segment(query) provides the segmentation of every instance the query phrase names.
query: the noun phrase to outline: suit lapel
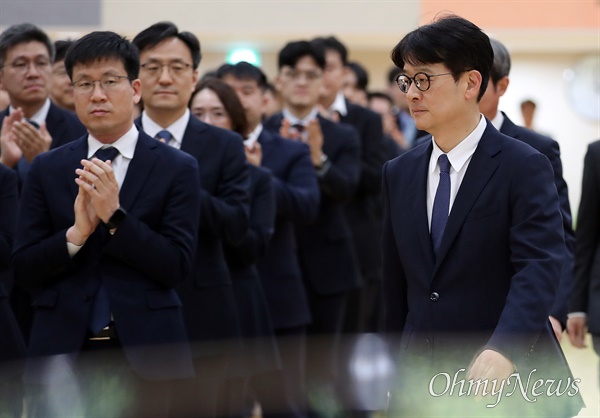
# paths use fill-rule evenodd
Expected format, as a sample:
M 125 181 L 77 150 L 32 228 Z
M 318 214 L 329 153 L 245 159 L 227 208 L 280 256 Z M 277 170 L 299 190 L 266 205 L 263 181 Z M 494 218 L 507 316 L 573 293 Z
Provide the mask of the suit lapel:
M 409 188 L 412 192 L 408 201 L 412 202 L 413 208 L 413 212 L 415 215 L 414 223 L 415 225 L 419 243 L 421 245 L 423 253 L 427 258 L 427 262 L 430 266 L 434 264 L 434 259 L 428 220 L 427 213 L 427 189 L 428 169 L 430 157 L 433 148 L 431 143 L 427 146 L 422 146 L 423 150 L 415 168 L 415 175 L 411 177 L 411 182 Z
M 158 152 L 156 152 L 156 141 L 143 132 L 139 132 L 138 141 L 136 145 L 134 156 L 129 165 L 126 176 L 124 180 L 119 194 L 119 198 L 122 206 L 127 210 L 131 208 L 143 186 L 146 182 L 151 171 L 158 157 Z
M 72 160 L 72 164 L 65 164 L 65 167 L 69 167 L 69 169 L 72 169 L 72 177 L 70 177 L 69 185 L 69 189 L 71 193 L 74 201 L 76 199 L 78 192 L 78 187 L 74 180 L 76 176 L 74 167 L 81 168 L 82 166 L 80 162 L 83 159 L 87 159 L 88 144 L 87 137 L 89 136 L 85 135 L 77 140 L 70 143 L 69 147 L 72 152 L 71 156 Z
M 201 155 L 204 148 L 205 148 L 207 141 L 203 140 L 202 134 L 207 128 L 205 124 L 195 119 L 195 117 L 191 116 L 182 139 L 181 150 L 187 153 L 192 155 L 197 156 Z
M 500 142 L 496 140 L 497 132 L 488 121 L 488 125 L 471 160 L 456 197 L 451 210 L 444 233 L 434 268 L 434 276 L 465 220 L 470 210 L 496 170 L 499 164 L 494 157 L 501 149 Z

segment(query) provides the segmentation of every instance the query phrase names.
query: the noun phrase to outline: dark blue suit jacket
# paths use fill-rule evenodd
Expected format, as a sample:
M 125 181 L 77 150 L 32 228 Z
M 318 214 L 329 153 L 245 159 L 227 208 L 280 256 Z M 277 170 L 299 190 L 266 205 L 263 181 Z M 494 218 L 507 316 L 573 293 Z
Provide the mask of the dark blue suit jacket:
M 519 366 L 524 362 L 541 334 L 551 332 L 546 326 L 558 283 L 565 247 L 558 197 L 554 185 L 552 168 L 547 159 L 529 146 L 501 134 L 489 123 L 471 160 L 450 213 L 438 256 L 434 259 L 428 224 L 426 204 L 427 176 L 432 144 L 423 144 L 384 165 L 383 195 L 384 201 L 384 290 L 386 330 L 402 334 L 402 347 L 422 350 L 440 335 L 449 332 L 467 332 L 476 336 L 470 345 L 464 343 L 463 350 L 471 359 L 483 345 L 501 352 Z M 426 349 L 444 351 L 443 338 Z
M 302 272 L 307 285 L 317 293 L 323 295 L 339 293 L 358 287 L 360 283 L 359 271 L 352 239 L 352 233 L 346 218 L 344 207 L 353 197 L 359 181 L 361 169 L 360 162 L 360 140 L 355 129 L 347 125 L 335 123 L 319 116 L 319 121 L 323 136 L 323 151 L 328 157 L 331 165 L 327 172 L 319 177 L 319 184 L 321 192 L 321 198 L 318 217 L 314 223 L 297 228 L 297 240 Z M 279 131 L 282 120 L 282 114 L 273 115 L 264 125 L 273 132 Z
M 26 353 L 26 349 L 21 332 L 16 323 L 13 312 L 9 304 L 8 298 L 12 284 L 12 277 L 10 273 L 10 261 L 16 224 L 18 200 L 17 178 L 16 173 L 0 163 L 0 325 L 0 362 L 23 358 Z
M 595 335 L 600 335 L 600 203 L 600 141 L 595 141 L 589 145 L 585 158 L 583 175 L 581 200 L 579 205 L 575 259 L 574 280 L 574 286 L 571 298 L 570 312 L 587 312 L 587 321 L 589 332 Z
M 86 338 L 94 295 L 102 283 L 109 295 L 111 312 L 126 355 L 134 370 L 146 379 L 172 379 L 192 376 L 191 358 L 181 310 L 181 302 L 174 288 L 188 277 L 191 271 L 199 220 L 198 167 L 194 159 L 155 140 L 140 131 L 134 155 L 120 191 L 120 204 L 128 213 L 113 237 L 101 223 L 76 256 L 69 257 L 66 244 L 66 231 L 74 222 L 73 206 L 78 190 L 75 180 L 75 169 L 80 167 L 80 160 L 87 157 L 87 135 L 76 141 L 36 157 L 22 191 L 13 262 L 16 282 L 33 291 L 34 320 L 30 340 L 30 356 L 44 356 L 77 352 Z
M 178 292 L 183 302 L 183 312 L 191 341 L 208 341 L 239 336 L 239 328 L 229 273 L 223 251 L 223 243 L 238 244 L 246 237 L 249 221 L 249 194 L 250 182 L 242 138 L 234 132 L 209 125 L 191 115 L 182 140 L 181 150 L 193 156 L 198 162 L 201 187 L 196 191 L 200 195 L 201 209 L 200 225 L 191 279 L 180 286 Z M 141 117 L 136 122 L 141 127 Z
M 271 171 L 276 204 L 276 215 L 274 235 L 265 255 L 257 261 L 257 267 L 263 283 L 273 322 L 276 329 L 305 325 L 310 322 L 310 314 L 297 253 L 296 235 L 295 230 L 296 225 L 303 225 L 314 221 L 318 213 L 320 194 L 316 174 L 311 162 L 307 144 L 284 139 L 263 128 L 258 140 L 262 147 L 262 165 Z
M 355 196 L 346 208 L 346 213 L 353 235 L 356 252 L 360 266 L 362 275 L 365 280 L 381 280 L 381 243 L 380 226 L 381 222 L 379 205 L 380 199 L 382 166 L 386 160 L 384 138 L 381 117 L 373 111 L 351 103 L 346 100 L 348 114 L 340 118 L 340 122 L 346 123 L 354 127 L 359 134 L 361 145 L 361 170 L 359 182 Z
M 574 259 L 575 237 L 572 222 L 572 218 L 568 194 L 568 188 L 562 174 L 562 165 L 559 144 L 551 138 L 539 134 L 523 127 L 516 125 L 503 113 L 505 118 L 500 130 L 500 132 L 513 138 L 517 139 L 526 143 L 546 156 L 549 160 L 553 168 L 554 180 L 558 193 L 560 201 L 560 206 L 563 223 L 564 236 L 566 244 L 566 254 L 555 301 L 551 310 L 551 315 L 560 320 L 563 325 L 566 323 L 566 319 L 568 299 L 572 289 Z

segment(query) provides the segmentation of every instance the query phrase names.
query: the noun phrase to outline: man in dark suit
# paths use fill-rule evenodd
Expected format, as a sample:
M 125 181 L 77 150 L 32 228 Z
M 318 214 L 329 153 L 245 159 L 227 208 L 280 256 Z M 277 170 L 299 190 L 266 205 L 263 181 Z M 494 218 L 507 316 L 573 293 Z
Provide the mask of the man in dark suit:
M 557 142 L 551 138 L 539 134 L 526 128 L 515 125 L 503 112 L 498 111 L 499 98 L 504 95 L 509 83 L 509 75 L 511 64 L 509 52 L 502 43 L 494 39 L 490 39 L 494 54 L 494 60 L 487 88 L 480 102 L 480 111 L 501 133 L 524 142 L 546 156 L 553 166 L 554 180 L 560 200 L 560 206 L 563 223 L 564 237 L 566 244 L 566 250 L 556 297 L 550 313 L 550 320 L 556 335 L 560 342 L 563 329 L 566 323 L 567 303 L 571 289 L 575 238 L 572 225 L 572 220 L 567 185 L 562 175 L 562 165 L 559 146 Z
M 600 242 L 600 141 L 595 141 L 588 146 L 588 150 L 585 157 L 580 204 L 578 214 L 576 236 L 574 284 L 570 300 L 569 313 L 567 328 L 571 343 L 576 347 L 585 347 L 584 341 L 587 328 L 592 335 L 594 349 L 600 356 L 600 288 L 598 284 L 600 280 L 599 268 Z
M 24 181 L 29 165 L 38 154 L 76 139 L 85 133 L 85 129 L 74 113 L 61 109 L 49 100 L 49 81 L 54 55 L 54 48 L 48 37 L 42 30 L 31 24 L 25 23 L 11 26 L 0 35 L 0 82 L 9 94 L 10 106 L 0 114 L 2 133 L 0 144 L 0 162 L 12 168 L 17 166 L 21 182 Z
M 358 258 L 363 287 L 351 293 L 350 303 L 354 307 L 346 312 L 345 332 L 377 332 L 381 330 L 381 240 L 380 229 L 381 219 L 376 206 L 380 199 L 381 181 L 381 171 L 384 161 L 383 129 L 380 116 L 374 112 L 361 106 L 351 103 L 343 95 L 344 81 L 349 70 L 346 47 L 335 37 L 313 39 L 312 43 L 325 49 L 326 64 L 323 76 L 323 87 L 320 95 L 319 104 L 322 109 L 322 114 L 327 115 L 334 121 L 348 124 L 354 127 L 359 134 L 361 142 L 361 166 L 359 183 L 353 199 L 346 205 L 345 210 L 353 236 L 354 245 Z
M 309 384 L 309 392 L 320 392 L 320 386 L 331 386 L 337 355 L 337 345 L 341 330 L 349 291 L 358 288 L 360 283 L 359 270 L 352 240 L 352 235 L 343 207 L 353 198 L 360 176 L 360 140 L 355 130 L 350 126 L 335 123 L 319 115 L 317 108 L 325 65 L 325 52 L 323 48 L 305 41 L 289 42 L 279 53 L 278 62 L 279 73 L 276 80 L 284 105 L 283 111 L 265 122 L 265 127 L 281 135 L 306 142 L 310 148 L 311 160 L 319 182 L 321 197 L 318 217 L 313 224 L 297 228 L 298 252 L 312 316 L 312 322 L 308 328 L 309 339 L 307 353 L 307 380 Z
M 72 86 L 64 65 L 64 60 L 69 47 L 73 44 L 74 40 L 58 40 L 54 42 L 55 55 L 50 75 L 49 92 L 51 100 L 60 107 L 67 110 L 74 111 L 73 87 Z
M 26 347 L 9 302 L 8 296 L 13 285 L 10 270 L 10 259 L 12 252 L 17 213 L 18 200 L 17 177 L 15 172 L 0 164 L 0 325 L 0 376 L 0 410 L 5 411 L 12 415 L 21 416 L 22 399 L 21 386 L 22 361 L 25 357 Z
M 244 142 L 248 161 L 268 168 L 271 172 L 276 204 L 275 230 L 265 255 L 258 260 L 257 266 L 265 291 L 283 363 L 283 370 L 254 378 L 253 385 L 265 417 L 282 416 L 301 416 L 301 407 L 298 403 L 301 397 L 304 365 L 304 336 L 306 327 L 310 322 L 310 313 L 296 249 L 294 228 L 314 221 L 318 212 L 320 193 L 316 174 L 310 159 L 310 151 L 306 144 L 285 139 L 263 128 L 262 119 L 265 110 L 267 83 L 266 77 L 260 69 L 246 62 L 241 62 L 234 65 L 226 64 L 218 69 L 217 76 L 234 88 L 244 108 L 248 124 L 248 134 Z
M 148 134 L 194 156 L 199 164 L 201 188 L 195 190 L 201 198 L 202 215 L 191 280 L 179 287 L 178 291 L 184 303 L 183 310 L 189 336 L 193 344 L 194 363 L 197 373 L 194 381 L 187 382 L 178 392 L 173 406 L 179 408 L 179 413 L 197 416 L 202 413 L 211 416 L 216 414 L 217 394 L 226 377 L 229 359 L 229 345 L 241 337 L 231 281 L 223 253 L 222 241 L 235 246 L 245 238 L 248 227 L 250 182 L 242 139 L 238 134 L 203 123 L 190 114 L 188 104 L 198 76 L 198 67 L 201 57 L 199 41 L 192 33 L 179 31 L 171 22 L 160 22 L 139 33 L 132 42 L 140 49 L 141 64 L 142 96 L 144 111 L 137 123 Z
M 68 355 L 82 353 L 76 360 L 75 372 L 83 374 L 79 388 L 84 394 L 85 415 L 96 416 L 107 414 L 105 409 L 90 409 L 95 403 L 107 408 L 106 395 L 116 403 L 116 394 L 98 393 L 94 373 L 109 373 L 108 380 L 126 376 L 128 385 L 117 379 L 119 391 L 130 391 L 132 404 L 112 414 L 135 416 L 167 416 L 169 381 L 191 377 L 193 372 L 180 301 L 174 288 L 188 277 L 191 270 L 199 219 L 198 170 L 196 160 L 158 142 L 137 130 L 133 122 L 134 107 L 140 99 L 139 58 L 137 49 L 128 41 L 113 32 L 93 32 L 76 42 L 67 55 L 65 63 L 69 77 L 73 80 L 76 110 L 90 134 L 35 158 L 22 193 L 13 260 L 16 282 L 33 292 L 34 319 L 30 341 L 31 362 L 26 373 L 27 382 L 43 386 L 45 391 L 31 393 L 32 416 L 76 412 L 48 410 L 52 405 L 62 407 L 73 400 L 68 394 L 60 401 L 45 398 L 70 370 L 51 368 Z M 115 363 L 96 357 L 110 348 L 114 350 Z
M 563 396 L 525 392 L 537 400 L 530 403 L 523 393 L 508 397 L 498 386 L 518 390 L 518 379 L 541 378 L 543 383 L 560 381 L 563 386 L 575 385 L 548 320 L 561 270 L 565 245 L 558 196 L 554 185 L 552 167 L 547 158 L 529 146 L 499 133 L 479 112 L 479 101 L 485 91 L 493 61 L 493 51 L 488 38 L 477 26 L 458 16 L 447 16 L 414 30 L 404 37 L 392 52 L 392 60 L 404 73 L 398 77 L 398 85 L 407 95 L 408 104 L 417 126 L 433 135 L 432 140 L 387 163 L 383 172 L 384 238 L 384 285 L 386 330 L 398 336 L 399 387 L 392 392 L 392 403 L 396 413 L 414 416 L 496 416 L 572 416 L 582 407 L 577 393 Z M 459 386 L 471 379 L 482 384 L 496 384 L 495 398 L 481 402 L 474 401 L 482 392 L 482 386 Z M 453 387 L 453 397 L 446 388 L 446 374 L 460 382 Z

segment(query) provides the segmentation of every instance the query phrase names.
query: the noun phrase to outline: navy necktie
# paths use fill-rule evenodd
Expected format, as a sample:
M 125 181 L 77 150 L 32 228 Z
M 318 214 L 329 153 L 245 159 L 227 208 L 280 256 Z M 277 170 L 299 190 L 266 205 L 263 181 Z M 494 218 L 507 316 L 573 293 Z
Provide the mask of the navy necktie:
M 449 212 L 450 196 L 450 190 L 451 186 L 450 179 L 450 163 L 446 154 L 441 154 L 438 159 L 438 163 L 440 168 L 440 178 L 433 205 L 431 224 L 431 236 L 434 254 L 437 256 L 446 226 Z
M 164 140 L 165 144 L 169 144 L 169 142 L 173 137 L 169 131 L 167 130 L 161 130 L 156 134 L 155 139 L 160 140 Z
M 119 153 L 118 149 L 112 146 L 109 146 L 109 147 L 98 149 L 95 154 L 95 157 L 103 161 L 109 160 L 112 161 L 119 155 Z
M 89 328 L 93 334 L 98 334 L 104 327 L 108 325 L 111 319 L 110 301 L 105 286 L 101 283 L 95 296 L 93 302 Z M 109 160 L 112 161 L 119 155 L 118 149 L 112 146 L 102 148 L 96 151 L 95 157 L 103 161 Z
M 35 128 L 39 130 L 40 129 L 40 125 L 36 122 L 31 119 L 27 119 L 27 122 L 30 124 Z

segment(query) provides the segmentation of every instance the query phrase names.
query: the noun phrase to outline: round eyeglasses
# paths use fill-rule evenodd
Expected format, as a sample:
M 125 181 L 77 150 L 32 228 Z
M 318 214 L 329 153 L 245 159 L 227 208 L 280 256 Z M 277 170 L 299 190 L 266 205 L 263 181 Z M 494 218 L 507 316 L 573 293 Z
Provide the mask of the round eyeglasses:
M 422 91 L 426 91 L 430 88 L 431 78 L 440 76 L 449 75 L 453 73 L 451 72 L 440 74 L 432 75 L 422 72 L 418 72 L 412 78 L 405 74 L 401 74 L 396 78 L 396 82 L 403 93 L 407 93 L 413 81 L 418 90 Z

